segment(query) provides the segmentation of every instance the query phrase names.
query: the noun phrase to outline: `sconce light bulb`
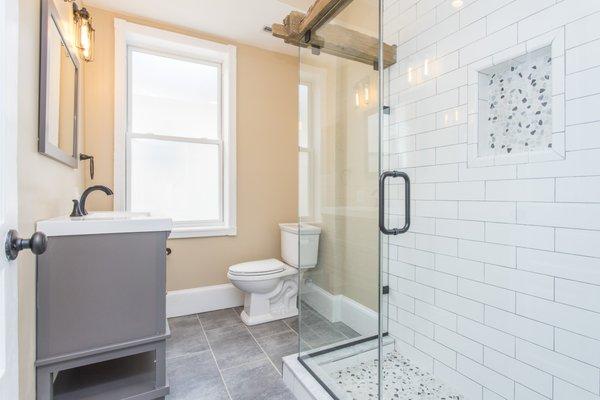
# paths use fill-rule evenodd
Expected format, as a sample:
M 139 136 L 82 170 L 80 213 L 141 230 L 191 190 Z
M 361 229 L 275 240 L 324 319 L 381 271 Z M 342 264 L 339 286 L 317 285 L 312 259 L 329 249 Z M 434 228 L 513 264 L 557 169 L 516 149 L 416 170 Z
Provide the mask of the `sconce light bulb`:
M 369 104 L 370 98 L 370 90 L 369 85 L 367 82 L 364 86 L 364 100 L 365 104 Z
M 429 75 L 429 60 L 427 59 L 425 59 L 424 64 L 424 75 L 427 76 Z
M 462 7 L 464 3 L 463 0 L 452 0 L 452 3 L 451 3 L 453 7 L 458 8 Z
M 81 47 L 84 49 L 88 49 L 90 45 L 89 36 L 89 27 L 86 22 L 81 25 L 80 35 L 80 39 Z
M 360 105 L 359 91 L 357 89 L 355 92 L 355 103 L 356 107 L 359 107 Z
M 408 70 L 408 76 L 407 78 L 409 83 L 412 82 L 413 77 L 412 76 L 412 71 L 413 73 L 412 67 L 409 67 Z

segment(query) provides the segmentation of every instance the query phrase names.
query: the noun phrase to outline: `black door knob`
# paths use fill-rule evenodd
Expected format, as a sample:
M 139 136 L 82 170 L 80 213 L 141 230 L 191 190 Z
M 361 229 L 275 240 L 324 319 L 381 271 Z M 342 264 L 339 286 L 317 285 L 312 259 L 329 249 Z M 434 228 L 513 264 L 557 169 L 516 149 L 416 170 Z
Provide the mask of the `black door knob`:
M 35 232 L 30 239 L 20 239 L 17 230 L 10 230 L 6 238 L 5 245 L 5 251 L 7 259 L 12 261 L 16 259 L 20 251 L 25 249 L 29 249 L 36 255 L 42 254 L 47 250 L 48 238 L 43 232 Z

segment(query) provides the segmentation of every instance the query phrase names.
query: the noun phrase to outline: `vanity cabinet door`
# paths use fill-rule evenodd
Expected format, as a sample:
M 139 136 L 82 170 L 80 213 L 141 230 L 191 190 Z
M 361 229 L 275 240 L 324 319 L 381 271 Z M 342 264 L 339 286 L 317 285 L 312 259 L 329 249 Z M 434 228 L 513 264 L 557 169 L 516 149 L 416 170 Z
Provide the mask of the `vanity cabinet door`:
M 165 334 L 165 251 L 167 234 L 162 232 L 114 234 L 50 237 L 47 252 L 37 258 L 37 360 L 46 360 L 64 356 L 97 351 L 107 347 L 147 341 Z

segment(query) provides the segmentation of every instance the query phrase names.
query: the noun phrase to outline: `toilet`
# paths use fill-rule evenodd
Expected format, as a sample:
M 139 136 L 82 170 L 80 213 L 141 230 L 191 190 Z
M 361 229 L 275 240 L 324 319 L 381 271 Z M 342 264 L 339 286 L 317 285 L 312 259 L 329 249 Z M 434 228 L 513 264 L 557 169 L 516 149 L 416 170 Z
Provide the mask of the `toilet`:
M 317 262 L 318 248 L 321 229 L 312 225 L 292 223 L 279 224 L 281 235 L 281 255 L 282 261 L 273 258 L 246 262 L 230 266 L 228 270 L 228 278 L 232 284 L 244 293 L 244 309 L 241 314 L 241 318 L 246 325 L 254 325 L 298 315 L 297 301 L 298 287 L 298 273 L 305 269 L 315 268 Z

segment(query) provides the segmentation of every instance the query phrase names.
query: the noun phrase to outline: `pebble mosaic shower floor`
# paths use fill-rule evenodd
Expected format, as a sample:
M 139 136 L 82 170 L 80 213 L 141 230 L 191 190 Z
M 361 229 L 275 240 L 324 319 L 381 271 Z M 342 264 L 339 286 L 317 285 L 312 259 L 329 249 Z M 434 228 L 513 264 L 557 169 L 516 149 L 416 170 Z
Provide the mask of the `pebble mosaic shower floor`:
M 412 364 L 408 359 L 394 351 L 387 354 L 383 362 L 383 400 L 463 400 L 463 396 L 455 392 L 447 386 L 436 379 L 429 373 Z M 358 363 L 330 373 L 335 382 L 345 389 L 347 395 L 345 399 L 361 400 L 370 399 L 377 399 L 378 393 L 377 379 L 378 371 L 378 360 L 371 360 Z

